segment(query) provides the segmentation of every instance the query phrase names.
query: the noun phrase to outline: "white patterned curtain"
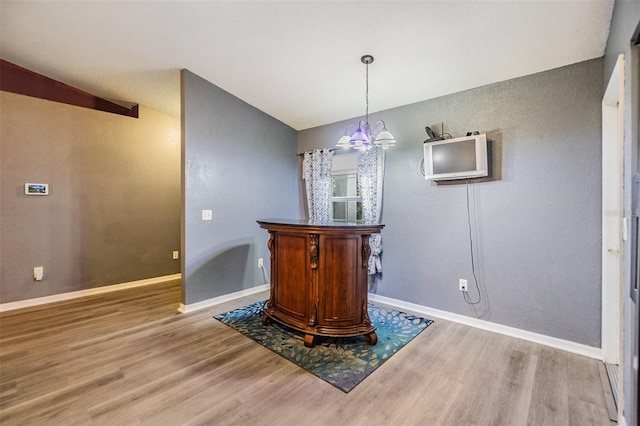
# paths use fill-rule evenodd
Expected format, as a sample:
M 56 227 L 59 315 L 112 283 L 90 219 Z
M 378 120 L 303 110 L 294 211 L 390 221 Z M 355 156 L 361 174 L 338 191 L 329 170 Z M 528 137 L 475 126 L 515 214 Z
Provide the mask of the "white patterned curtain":
M 382 188 L 384 173 L 384 150 L 375 147 L 367 151 L 361 151 L 358 158 L 358 166 L 357 170 L 360 193 L 362 200 L 363 217 L 366 224 L 375 224 L 379 223 L 381 218 L 382 198 Z M 368 274 L 373 275 L 382 273 L 382 267 L 380 255 L 382 251 L 382 245 L 381 234 L 371 234 L 369 243 L 371 250 L 368 266 Z
M 304 173 L 309 220 L 314 223 L 326 223 L 330 221 L 331 196 L 332 182 L 332 171 L 333 151 L 326 149 L 316 149 L 304 153 Z

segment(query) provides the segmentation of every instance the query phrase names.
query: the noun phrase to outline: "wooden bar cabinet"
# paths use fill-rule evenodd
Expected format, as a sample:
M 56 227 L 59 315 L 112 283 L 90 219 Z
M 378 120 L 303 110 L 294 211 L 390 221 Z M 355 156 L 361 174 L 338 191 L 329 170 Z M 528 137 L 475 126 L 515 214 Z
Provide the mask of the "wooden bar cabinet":
M 367 343 L 373 345 L 377 344 L 377 337 L 368 315 L 367 265 L 370 254 L 369 239 L 371 234 L 380 232 L 385 225 L 312 224 L 304 220 L 266 219 L 257 223 L 270 233 L 268 247 L 270 251 L 270 296 L 265 306 L 262 321 L 266 325 L 273 321 L 304 333 L 304 345 L 313 348 L 317 336 L 344 337 L 363 335 Z

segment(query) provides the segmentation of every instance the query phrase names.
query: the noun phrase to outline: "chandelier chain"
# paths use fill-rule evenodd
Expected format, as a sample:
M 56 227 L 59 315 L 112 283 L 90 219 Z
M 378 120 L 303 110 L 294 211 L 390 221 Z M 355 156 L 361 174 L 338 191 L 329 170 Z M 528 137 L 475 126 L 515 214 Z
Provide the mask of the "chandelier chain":
M 369 91 L 368 72 L 368 68 L 369 64 L 367 62 L 366 65 L 366 106 L 365 123 L 368 123 L 369 100 Z

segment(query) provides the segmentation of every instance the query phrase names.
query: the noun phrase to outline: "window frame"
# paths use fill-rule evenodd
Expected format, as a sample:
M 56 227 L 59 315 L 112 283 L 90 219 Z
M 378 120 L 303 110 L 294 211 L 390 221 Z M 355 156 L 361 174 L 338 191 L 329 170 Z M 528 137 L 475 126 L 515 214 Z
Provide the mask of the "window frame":
M 364 223 L 364 218 L 358 219 L 354 222 L 348 220 L 348 216 L 347 214 L 344 221 L 341 220 L 337 221 L 334 218 L 334 204 L 338 202 L 348 203 L 349 202 L 356 202 L 356 210 L 359 202 L 360 211 L 362 215 L 362 199 L 361 195 L 351 196 L 333 196 L 334 178 L 340 176 L 354 176 L 356 180 L 356 191 L 359 195 L 359 189 L 357 167 L 358 153 L 341 154 L 341 160 L 336 168 L 336 161 L 332 170 L 332 187 L 330 201 L 331 205 L 330 212 L 330 221 L 335 222 L 349 224 L 355 224 Z

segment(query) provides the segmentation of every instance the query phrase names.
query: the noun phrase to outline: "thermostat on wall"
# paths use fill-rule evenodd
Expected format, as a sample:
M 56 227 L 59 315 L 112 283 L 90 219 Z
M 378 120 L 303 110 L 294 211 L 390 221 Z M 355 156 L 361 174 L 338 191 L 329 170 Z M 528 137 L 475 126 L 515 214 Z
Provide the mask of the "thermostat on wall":
M 28 195 L 48 195 L 49 191 L 48 184 L 38 183 L 25 183 L 25 194 Z

